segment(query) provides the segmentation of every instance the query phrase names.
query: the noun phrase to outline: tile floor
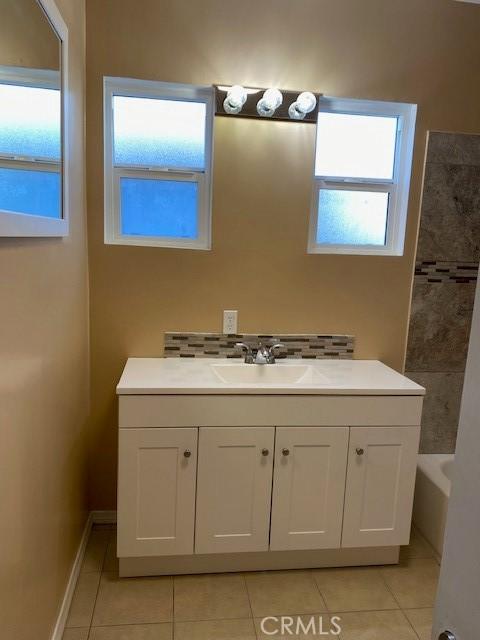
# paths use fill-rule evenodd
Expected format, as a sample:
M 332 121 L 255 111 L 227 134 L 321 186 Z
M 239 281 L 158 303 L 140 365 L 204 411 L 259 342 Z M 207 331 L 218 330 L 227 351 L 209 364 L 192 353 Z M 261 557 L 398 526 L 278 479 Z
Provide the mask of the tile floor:
M 115 528 L 107 525 L 94 527 L 92 531 L 63 636 L 64 640 L 258 640 L 262 638 L 282 637 L 280 632 L 273 636 L 263 632 L 260 623 L 264 616 L 299 616 L 306 626 L 312 614 L 323 617 L 324 631 L 329 628 L 330 616 L 339 615 L 342 630 L 340 636 L 319 635 L 318 622 L 314 633 L 300 634 L 299 638 L 337 637 L 341 640 L 429 640 L 432 621 L 432 612 L 439 571 L 439 567 L 429 546 L 418 533 L 413 532 L 411 544 L 402 550 L 400 565 L 391 567 L 311 570 L 148 578 L 119 579 L 115 554 Z M 278 628 L 266 625 L 267 632 Z M 286 630 L 283 637 L 294 637 Z

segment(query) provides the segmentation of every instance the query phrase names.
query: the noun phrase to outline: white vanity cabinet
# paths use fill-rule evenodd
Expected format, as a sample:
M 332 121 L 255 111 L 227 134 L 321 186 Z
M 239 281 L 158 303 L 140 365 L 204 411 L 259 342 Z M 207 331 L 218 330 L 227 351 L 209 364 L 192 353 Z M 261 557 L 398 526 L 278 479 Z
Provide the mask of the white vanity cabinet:
M 121 429 L 119 447 L 118 551 L 120 556 L 146 556 L 274 551 L 373 547 L 409 544 L 419 427 L 320 427 L 224 427 L 137 429 Z
M 398 563 L 399 546 L 409 542 L 421 414 L 424 389 L 378 363 L 379 373 L 389 372 L 384 389 L 372 391 L 366 382 L 364 392 L 352 384 L 352 391 L 316 388 L 316 393 L 230 393 L 218 386 L 209 393 L 168 393 L 156 384 L 149 388 L 142 377 L 140 391 L 125 381 L 119 385 L 118 557 L 122 576 Z

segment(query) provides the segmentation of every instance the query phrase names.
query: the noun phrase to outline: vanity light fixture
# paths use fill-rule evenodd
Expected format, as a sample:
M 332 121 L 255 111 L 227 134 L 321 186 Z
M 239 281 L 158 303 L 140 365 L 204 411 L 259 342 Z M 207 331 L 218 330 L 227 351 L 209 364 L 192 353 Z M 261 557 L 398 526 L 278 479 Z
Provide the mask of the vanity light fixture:
M 262 98 L 258 101 L 257 106 L 257 113 L 262 117 L 272 117 L 277 109 L 280 107 L 283 101 L 283 97 L 281 91 L 275 88 L 270 88 L 265 91 Z
M 275 87 L 267 88 L 250 87 L 242 85 L 231 85 L 215 84 L 214 88 L 215 96 L 215 114 L 219 116 L 248 118 L 269 121 L 298 122 L 316 124 L 318 117 L 318 109 L 315 108 L 319 101 L 322 94 L 317 93 L 294 91 Z
M 301 92 L 298 96 L 296 101 L 291 104 L 288 110 L 289 115 L 291 119 L 298 120 L 303 120 L 307 114 L 313 111 L 317 103 L 317 100 L 314 94 L 310 92 Z
M 226 98 L 223 103 L 224 110 L 229 114 L 234 115 L 240 113 L 247 99 L 247 92 L 245 88 L 239 85 L 234 85 L 228 89 Z

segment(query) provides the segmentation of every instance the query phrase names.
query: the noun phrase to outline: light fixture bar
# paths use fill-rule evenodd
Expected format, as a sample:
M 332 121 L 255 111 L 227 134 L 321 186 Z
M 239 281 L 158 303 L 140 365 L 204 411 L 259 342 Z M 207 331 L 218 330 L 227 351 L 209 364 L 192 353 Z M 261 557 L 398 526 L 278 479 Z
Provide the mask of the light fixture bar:
M 319 100 L 322 94 L 317 93 L 286 90 L 280 89 L 274 87 L 266 88 L 249 87 L 241 85 L 214 85 L 216 105 L 216 115 L 230 117 L 253 118 L 270 121 L 278 120 L 287 122 L 316 123 L 317 119 Z M 295 115 L 300 114 L 300 117 L 293 117 L 289 112 L 295 104 Z

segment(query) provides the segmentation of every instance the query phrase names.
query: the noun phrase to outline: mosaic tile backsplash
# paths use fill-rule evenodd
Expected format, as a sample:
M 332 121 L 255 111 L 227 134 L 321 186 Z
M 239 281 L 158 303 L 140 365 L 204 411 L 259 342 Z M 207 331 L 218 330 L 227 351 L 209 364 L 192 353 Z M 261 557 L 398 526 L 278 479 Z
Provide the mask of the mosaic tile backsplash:
M 237 342 L 244 342 L 253 346 L 261 342 L 268 344 L 275 342 L 281 342 L 285 348 L 277 350 L 276 358 L 317 359 L 353 359 L 355 338 L 349 335 L 283 334 L 247 334 L 227 335 L 219 333 L 184 333 L 166 332 L 165 337 L 164 357 L 207 358 L 243 358 L 242 351 L 234 347 Z

